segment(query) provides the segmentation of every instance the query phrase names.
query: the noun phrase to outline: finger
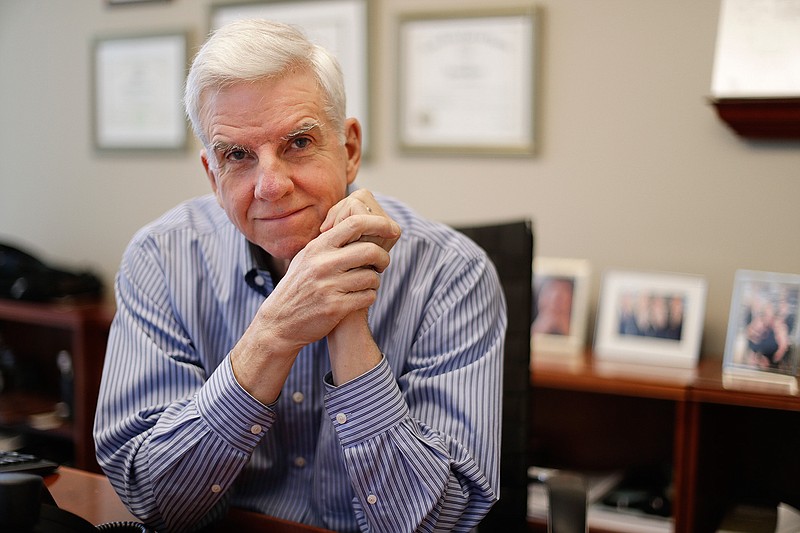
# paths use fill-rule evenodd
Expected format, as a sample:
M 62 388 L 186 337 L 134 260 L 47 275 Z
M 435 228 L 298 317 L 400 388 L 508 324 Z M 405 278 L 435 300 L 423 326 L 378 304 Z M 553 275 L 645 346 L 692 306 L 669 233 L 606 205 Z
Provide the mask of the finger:
M 347 217 L 320 236 L 327 239 L 331 246 L 340 247 L 361 240 L 370 240 L 382 246 L 384 242 L 395 241 L 399 238 L 401 231 L 399 225 L 390 218 L 365 215 Z
M 346 312 L 342 318 L 356 311 L 365 310 L 374 304 L 377 298 L 377 290 L 373 289 L 369 289 L 361 291 L 351 292 L 344 296 L 342 304 L 338 308 L 338 310 L 346 310 Z
M 323 232 L 328 230 L 350 216 L 362 214 L 373 215 L 371 214 L 386 216 L 373 196 L 367 192 L 359 190 L 334 205 L 328 212 L 325 219 L 320 227 L 320 231 Z
M 380 273 L 384 271 L 389 265 L 390 261 L 389 253 L 379 245 L 361 240 L 348 244 L 341 248 L 341 251 L 337 266 L 340 271 L 348 271 L 361 268 L 368 268 Z
M 365 291 L 377 291 L 380 286 L 380 282 L 381 278 L 379 273 L 374 269 L 370 267 L 359 267 L 348 271 L 342 274 L 339 288 L 344 293 L 355 293 Z

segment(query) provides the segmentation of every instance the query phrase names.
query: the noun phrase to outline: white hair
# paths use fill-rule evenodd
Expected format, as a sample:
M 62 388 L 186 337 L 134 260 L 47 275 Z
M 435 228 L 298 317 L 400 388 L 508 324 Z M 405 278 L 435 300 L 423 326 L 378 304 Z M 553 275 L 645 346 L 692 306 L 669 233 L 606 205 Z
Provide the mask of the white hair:
M 239 82 L 279 77 L 285 74 L 305 69 L 310 69 L 325 97 L 325 112 L 333 127 L 338 133 L 340 141 L 344 142 L 345 107 L 346 101 L 342 71 L 335 57 L 324 48 L 311 42 L 300 30 L 293 26 L 262 19 L 234 21 L 213 32 L 194 57 L 185 85 L 184 96 L 184 108 L 196 135 L 206 147 L 209 143 L 200 120 L 205 93 L 210 90 L 218 90 Z

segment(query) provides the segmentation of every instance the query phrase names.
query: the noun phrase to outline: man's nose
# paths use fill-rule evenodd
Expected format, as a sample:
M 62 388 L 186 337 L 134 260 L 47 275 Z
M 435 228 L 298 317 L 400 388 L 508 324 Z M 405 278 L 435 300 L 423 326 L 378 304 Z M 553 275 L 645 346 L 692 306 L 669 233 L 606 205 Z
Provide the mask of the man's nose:
M 258 175 L 254 193 L 257 198 L 269 201 L 276 201 L 290 193 L 293 189 L 294 185 L 287 165 L 278 158 L 266 158 L 260 157 L 259 162 Z

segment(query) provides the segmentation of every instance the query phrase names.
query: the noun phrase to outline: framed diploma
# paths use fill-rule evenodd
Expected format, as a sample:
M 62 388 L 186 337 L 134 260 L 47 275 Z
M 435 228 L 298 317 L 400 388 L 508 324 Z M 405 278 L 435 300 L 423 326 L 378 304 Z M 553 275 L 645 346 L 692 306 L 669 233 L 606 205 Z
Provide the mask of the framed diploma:
M 521 155 L 532 154 L 534 149 L 534 123 L 536 36 L 536 16 L 534 7 L 459 14 L 423 15 L 404 15 L 399 22 L 399 106 L 398 119 L 400 148 L 408 152 L 440 152 Z
M 94 144 L 98 150 L 176 150 L 186 148 L 188 129 L 182 105 L 182 89 L 187 66 L 187 47 L 185 34 L 170 34 L 139 37 L 126 37 L 97 39 L 94 44 Z
M 342 69 L 347 97 L 347 116 L 357 118 L 362 125 L 363 149 L 368 153 L 369 141 L 368 55 L 368 4 L 367 0 L 285 0 L 277 1 L 224 4 L 212 6 L 210 26 L 212 30 L 234 20 L 245 18 L 264 18 L 294 25 L 302 28 L 307 37 L 335 55 Z

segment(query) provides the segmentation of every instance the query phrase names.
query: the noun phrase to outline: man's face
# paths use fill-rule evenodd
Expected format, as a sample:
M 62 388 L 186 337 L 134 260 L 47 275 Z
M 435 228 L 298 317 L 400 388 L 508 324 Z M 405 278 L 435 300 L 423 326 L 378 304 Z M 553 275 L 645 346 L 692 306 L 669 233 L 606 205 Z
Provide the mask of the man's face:
M 360 127 L 354 119 L 347 120 L 345 131 L 346 141 L 343 145 L 324 112 L 324 100 L 312 75 L 306 72 L 297 72 L 281 78 L 239 83 L 207 95 L 201 120 L 209 142 L 201 157 L 217 199 L 231 220 L 247 239 L 263 248 L 284 266 L 311 240 L 316 237 L 329 209 L 345 196 L 347 187 L 355 178 L 360 162 Z

